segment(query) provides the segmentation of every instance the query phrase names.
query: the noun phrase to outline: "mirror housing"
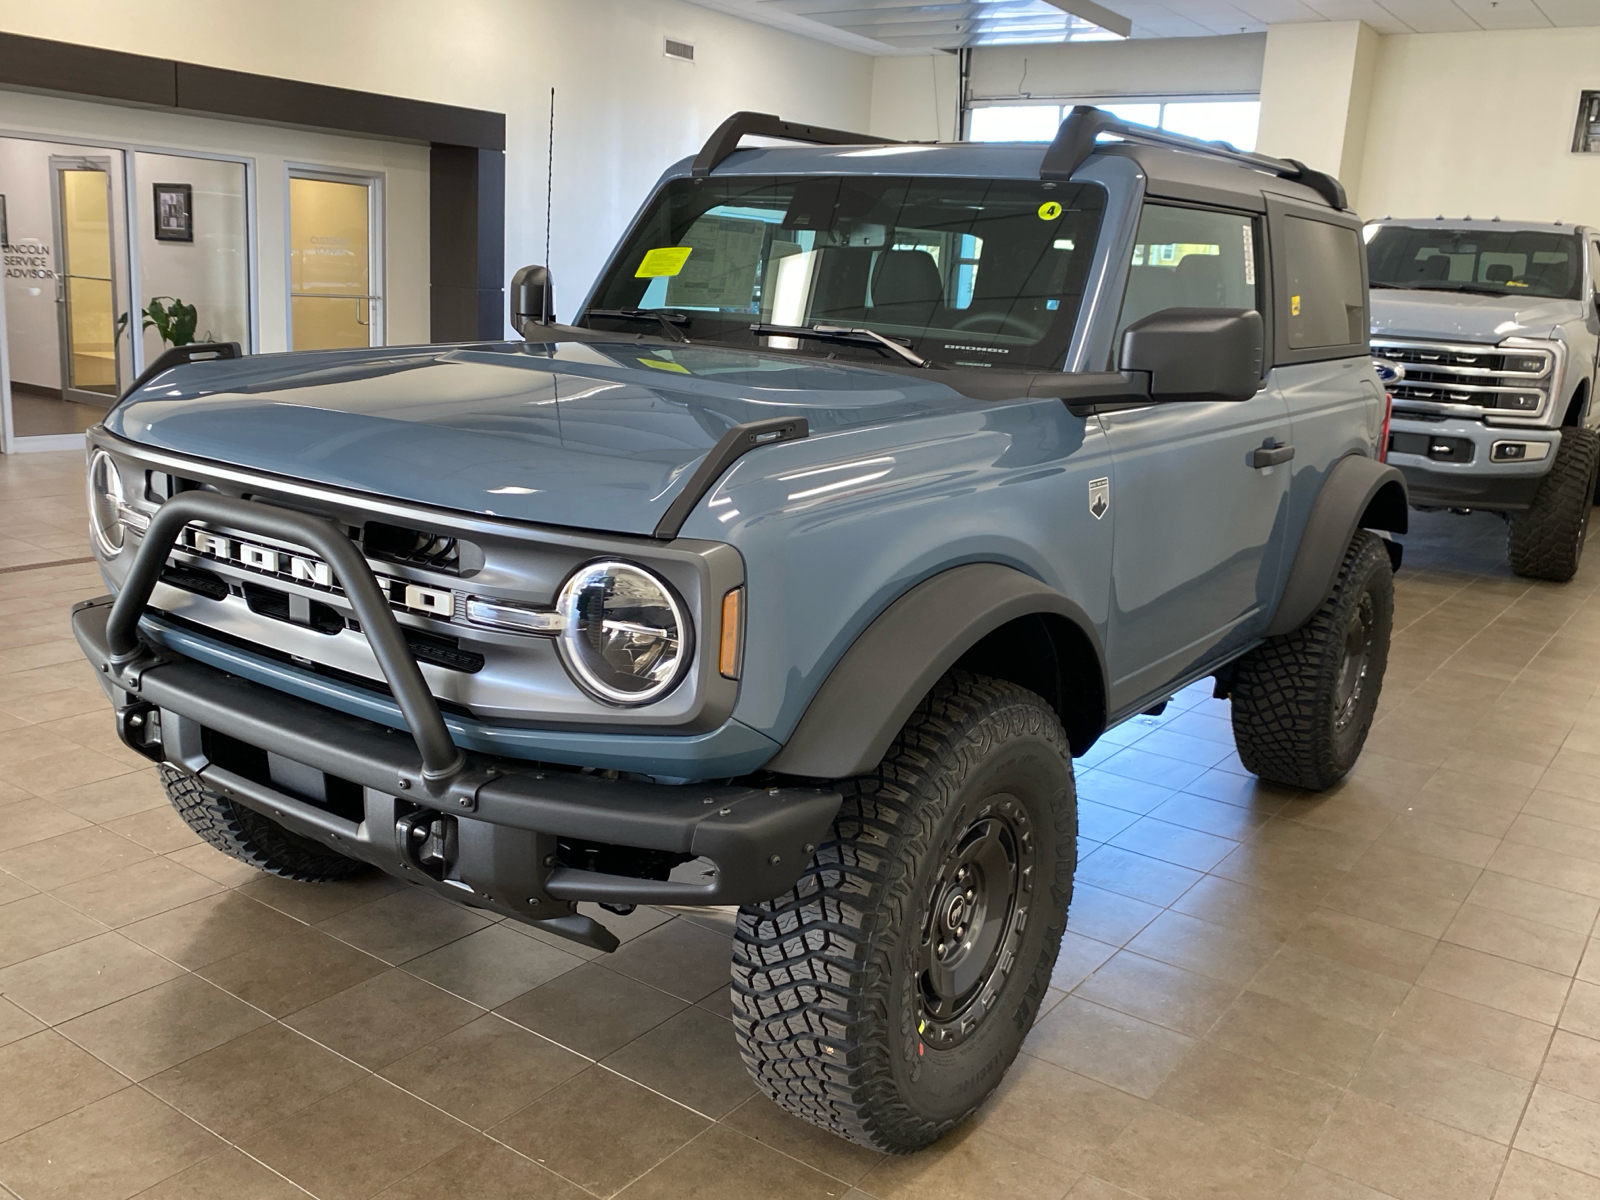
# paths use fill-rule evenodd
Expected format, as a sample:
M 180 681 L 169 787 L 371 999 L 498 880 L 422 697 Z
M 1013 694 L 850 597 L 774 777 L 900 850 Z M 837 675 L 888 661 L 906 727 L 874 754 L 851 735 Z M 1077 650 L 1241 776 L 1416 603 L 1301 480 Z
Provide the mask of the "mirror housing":
M 551 325 L 555 319 L 555 307 L 552 275 L 544 265 L 528 265 L 518 270 L 512 278 L 509 294 L 510 319 L 513 328 L 527 336 L 526 326 L 530 324 Z
M 1169 308 L 1152 314 L 1130 325 L 1124 332 L 1121 349 L 1121 369 L 1149 373 L 1151 399 L 1164 402 L 1240 401 L 1252 398 L 1260 387 L 1264 354 L 1264 325 L 1260 312 L 1250 309 Z

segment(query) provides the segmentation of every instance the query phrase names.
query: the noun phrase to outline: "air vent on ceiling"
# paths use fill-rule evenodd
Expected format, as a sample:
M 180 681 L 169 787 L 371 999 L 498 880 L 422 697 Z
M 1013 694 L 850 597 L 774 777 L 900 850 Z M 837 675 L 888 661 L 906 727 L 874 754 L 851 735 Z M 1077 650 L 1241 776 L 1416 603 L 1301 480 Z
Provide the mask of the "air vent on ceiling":
M 664 44 L 664 52 L 666 57 L 692 63 L 695 59 L 695 48 L 694 44 L 666 37 Z

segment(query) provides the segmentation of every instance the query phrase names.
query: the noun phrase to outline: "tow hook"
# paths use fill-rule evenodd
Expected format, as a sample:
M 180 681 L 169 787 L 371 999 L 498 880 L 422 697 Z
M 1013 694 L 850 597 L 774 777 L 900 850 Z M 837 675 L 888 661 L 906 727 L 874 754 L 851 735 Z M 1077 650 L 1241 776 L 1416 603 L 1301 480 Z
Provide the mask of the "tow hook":
M 398 819 L 396 826 L 397 841 L 404 857 L 417 869 L 437 881 L 443 881 L 457 858 L 459 850 L 457 821 L 453 816 L 426 809 L 421 809 Z

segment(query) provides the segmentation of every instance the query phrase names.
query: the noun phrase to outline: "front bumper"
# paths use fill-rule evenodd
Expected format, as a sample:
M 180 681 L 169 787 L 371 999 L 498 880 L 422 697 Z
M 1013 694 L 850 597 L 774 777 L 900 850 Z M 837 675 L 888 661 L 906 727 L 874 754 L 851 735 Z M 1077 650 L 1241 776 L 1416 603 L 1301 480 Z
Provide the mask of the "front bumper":
M 824 788 L 673 785 L 626 780 L 459 749 L 365 561 L 340 529 L 322 518 L 238 498 L 189 491 L 166 501 L 153 519 L 120 593 L 76 605 L 71 615 L 74 634 L 116 708 L 118 735 L 134 750 L 197 777 L 204 786 L 346 855 L 464 903 L 502 913 L 604 950 L 617 942 L 603 926 L 576 912 L 576 903 L 726 905 L 769 899 L 792 887 L 842 804 L 840 793 Z M 138 627 L 153 588 L 178 534 L 193 519 L 275 537 L 319 552 L 341 581 L 408 728 L 404 732 L 264 686 L 153 643 Z
M 1469 419 L 1424 420 L 1396 415 L 1392 419 L 1387 461 L 1401 470 L 1406 480 L 1411 504 L 1418 507 L 1464 508 L 1511 512 L 1528 509 L 1543 478 L 1551 468 L 1562 435 L 1559 429 L 1497 427 Z M 1518 460 L 1499 460 L 1504 443 L 1526 446 L 1529 456 Z M 1448 458 L 1426 452 L 1433 447 L 1448 451 Z M 1542 458 L 1530 457 L 1546 447 Z M 1408 446 L 1424 452 L 1407 452 Z

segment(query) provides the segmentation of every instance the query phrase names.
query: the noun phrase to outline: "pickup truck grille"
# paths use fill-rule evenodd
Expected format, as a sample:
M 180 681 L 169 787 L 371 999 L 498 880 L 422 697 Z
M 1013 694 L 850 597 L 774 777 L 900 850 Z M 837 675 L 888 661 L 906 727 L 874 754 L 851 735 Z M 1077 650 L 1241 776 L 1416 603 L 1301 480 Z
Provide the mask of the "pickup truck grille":
M 1404 378 L 1389 388 L 1395 405 L 1410 403 L 1432 406 L 1466 406 L 1532 417 L 1543 412 L 1553 376 L 1554 357 L 1549 350 L 1473 346 L 1453 344 L 1372 340 L 1373 356 L 1403 366 Z

